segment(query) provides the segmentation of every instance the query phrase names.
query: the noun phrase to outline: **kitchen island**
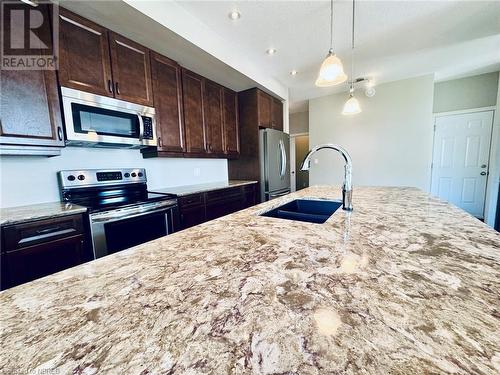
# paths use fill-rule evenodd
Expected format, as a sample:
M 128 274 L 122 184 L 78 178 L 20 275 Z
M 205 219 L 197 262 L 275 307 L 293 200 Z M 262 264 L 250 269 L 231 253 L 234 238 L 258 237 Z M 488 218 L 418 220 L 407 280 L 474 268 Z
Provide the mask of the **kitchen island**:
M 413 188 L 357 188 L 353 197 L 354 212 L 349 213 L 339 210 L 322 225 L 264 217 L 257 215 L 297 197 L 340 198 L 340 188 L 314 187 L 221 218 L 0 293 L 2 353 L 0 357 L 0 374 L 45 370 L 54 373 L 101 374 L 105 373 L 140 374 L 283 374 L 406 374 L 429 373 L 491 374 L 500 372 L 500 235 L 463 211 Z

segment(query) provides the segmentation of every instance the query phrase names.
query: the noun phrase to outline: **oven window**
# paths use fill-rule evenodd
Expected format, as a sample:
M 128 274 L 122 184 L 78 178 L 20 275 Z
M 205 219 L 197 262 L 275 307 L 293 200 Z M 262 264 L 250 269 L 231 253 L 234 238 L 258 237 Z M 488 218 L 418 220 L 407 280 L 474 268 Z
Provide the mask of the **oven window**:
M 161 212 L 161 213 L 146 215 L 140 217 L 113 222 L 105 224 L 105 232 L 108 254 L 114 253 L 151 240 L 167 235 L 167 228 L 165 212 Z
M 117 111 L 89 106 L 76 103 L 71 103 L 74 127 L 76 133 L 83 133 L 94 132 L 103 135 L 110 135 L 124 137 L 135 138 L 139 138 L 139 123 L 138 116 L 134 114 Z

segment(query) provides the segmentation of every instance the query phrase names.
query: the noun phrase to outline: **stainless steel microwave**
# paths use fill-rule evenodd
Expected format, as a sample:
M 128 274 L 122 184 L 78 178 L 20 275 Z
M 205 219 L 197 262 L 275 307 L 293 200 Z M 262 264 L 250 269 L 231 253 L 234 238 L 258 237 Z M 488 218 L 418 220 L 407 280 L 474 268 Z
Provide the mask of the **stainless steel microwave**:
M 155 109 L 153 108 L 103 96 L 93 94 L 65 87 L 61 87 L 66 136 L 66 144 L 75 146 L 108 147 L 140 148 L 157 145 L 155 125 Z

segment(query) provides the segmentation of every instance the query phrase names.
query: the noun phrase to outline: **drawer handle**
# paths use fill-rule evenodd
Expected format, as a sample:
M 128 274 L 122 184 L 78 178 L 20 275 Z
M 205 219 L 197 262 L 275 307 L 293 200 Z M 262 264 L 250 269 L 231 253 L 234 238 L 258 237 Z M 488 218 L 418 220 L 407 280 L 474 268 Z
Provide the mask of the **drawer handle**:
M 76 232 L 76 229 L 72 228 L 68 229 L 61 229 L 54 232 L 50 231 L 54 229 L 55 228 L 50 228 L 50 230 L 48 229 L 44 230 L 36 231 L 37 235 L 21 239 L 18 243 L 18 245 L 26 245 L 33 242 L 50 239 L 52 237 L 54 237 L 62 235 L 67 235 L 71 233 Z
M 55 232 L 61 229 L 61 227 L 51 227 L 53 228 L 48 228 L 41 230 L 36 230 L 36 233 L 39 234 L 44 234 L 52 232 Z

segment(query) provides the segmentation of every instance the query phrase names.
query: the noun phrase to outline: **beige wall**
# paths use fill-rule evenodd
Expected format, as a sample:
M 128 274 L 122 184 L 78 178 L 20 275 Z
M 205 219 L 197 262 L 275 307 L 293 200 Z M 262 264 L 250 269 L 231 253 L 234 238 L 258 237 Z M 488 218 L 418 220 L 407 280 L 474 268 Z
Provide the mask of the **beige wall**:
M 499 72 L 493 72 L 469 77 L 441 82 L 435 83 L 434 94 L 433 112 L 437 113 L 492 106 L 495 106 L 497 101 L 498 82 Z
M 361 91 L 357 93 L 363 112 L 352 116 L 341 115 L 342 108 L 347 98 L 345 93 L 332 95 L 310 100 L 309 107 L 309 124 L 310 146 L 325 143 L 336 143 L 345 147 L 351 154 L 353 161 L 353 185 L 415 186 L 428 191 L 430 186 L 430 168 L 432 156 L 433 128 L 432 108 L 434 83 L 431 75 L 378 85 L 376 95 L 371 98 L 365 97 Z M 310 185 L 323 184 L 340 184 L 343 176 L 343 164 L 340 156 L 326 150 L 314 155 L 318 162 L 313 161 L 310 173 Z
M 297 113 L 290 114 L 289 129 L 290 127 L 290 134 L 308 133 L 309 129 L 309 113 L 307 112 L 299 112 Z

